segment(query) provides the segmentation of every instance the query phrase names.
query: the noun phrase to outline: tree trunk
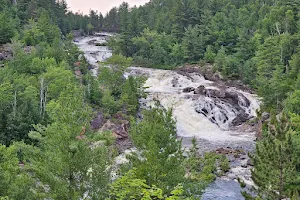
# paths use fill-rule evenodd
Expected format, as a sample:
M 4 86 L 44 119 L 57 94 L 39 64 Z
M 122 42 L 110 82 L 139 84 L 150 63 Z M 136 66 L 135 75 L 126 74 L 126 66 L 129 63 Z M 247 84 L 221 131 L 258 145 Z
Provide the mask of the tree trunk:
M 43 112 L 44 100 L 44 79 L 42 78 L 40 82 L 40 116 L 42 117 L 43 116 Z
M 16 117 L 16 113 L 17 101 L 17 92 L 16 90 L 14 96 L 13 109 L 13 116 Z
M 280 172 L 280 181 L 279 179 L 280 183 L 278 184 L 280 184 L 279 189 L 279 200 L 283 199 L 283 193 L 284 179 L 283 170 L 282 155 L 283 157 L 282 152 L 282 148 L 283 147 L 279 146 L 280 148 L 279 152 L 280 156 L 279 154 L 280 158 L 279 168 Z

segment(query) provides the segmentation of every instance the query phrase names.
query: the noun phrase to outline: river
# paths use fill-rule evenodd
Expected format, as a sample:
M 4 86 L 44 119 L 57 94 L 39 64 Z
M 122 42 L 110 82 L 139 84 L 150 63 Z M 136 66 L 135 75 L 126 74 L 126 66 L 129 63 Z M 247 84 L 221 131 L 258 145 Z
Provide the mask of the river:
M 234 88 L 221 86 L 211 81 L 205 79 L 201 74 L 194 72 L 185 73 L 169 70 L 164 70 L 134 67 L 130 67 L 125 75 L 144 75 L 148 78 L 145 84 L 146 90 L 149 94 L 147 98 L 140 101 L 142 107 L 148 107 L 153 103 L 153 99 L 158 100 L 162 106 L 173 109 L 173 115 L 176 121 L 178 138 L 182 138 L 184 147 L 189 148 L 191 144 L 191 138 L 196 136 L 199 146 L 199 151 L 202 152 L 214 151 L 218 149 L 239 149 L 246 152 L 253 151 L 255 146 L 255 133 L 249 129 L 244 128 L 245 123 L 238 120 L 242 118 L 250 119 L 256 116 L 256 109 L 259 109 L 259 100 L 255 95 Z M 221 200 L 239 200 L 244 199 L 240 193 L 241 189 L 236 177 L 242 178 L 250 188 L 253 184 L 250 178 L 251 174 L 250 171 L 251 167 L 247 166 L 248 158 L 245 152 L 239 159 L 231 158 L 231 170 L 224 176 L 219 178 L 207 188 L 201 199 L 206 200 L 212 199 Z M 111 56 L 112 52 L 106 46 L 95 46 L 94 43 L 105 43 L 108 35 L 106 36 L 96 36 L 81 38 L 76 43 L 83 52 L 87 60 L 94 68 L 92 71 L 96 77 L 98 68 L 97 62 L 103 61 Z

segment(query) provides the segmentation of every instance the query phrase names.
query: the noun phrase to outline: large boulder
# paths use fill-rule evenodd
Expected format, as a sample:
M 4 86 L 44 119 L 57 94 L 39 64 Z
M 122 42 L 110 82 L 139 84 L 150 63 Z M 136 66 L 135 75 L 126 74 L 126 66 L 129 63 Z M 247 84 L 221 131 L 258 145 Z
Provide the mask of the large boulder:
M 104 124 L 105 118 L 104 120 L 104 116 L 102 112 L 98 112 L 91 122 L 91 127 L 93 130 L 97 130 L 101 128 Z
M 232 121 L 232 125 L 237 126 L 241 125 L 247 121 L 248 119 L 249 121 L 249 115 L 242 111 L 237 115 L 237 117 Z
M 261 121 L 263 122 L 267 121 L 270 117 L 270 113 L 264 112 L 263 114 L 262 112 Z
M 201 85 L 194 90 L 194 94 L 196 94 L 205 95 L 206 93 L 206 91 L 205 86 Z
M 121 139 L 125 139 L 129 137 L 128 133 L 129 123 L 127 120 L 120 120 L 117 122 L 112 122 L 111 120 L 107 120 L 107 122 L 101 127 L 100 132 L 107 131 L 111 131 L 114 137 L 119 140 Z
M 225 97 L 224 98 L 228 99 L 230 101 L 234 104 L 238 105 L 239 99 L 239 97 L 237 93 L 229 91 L 226 91 L 225 93 Z
M 186 87 L 188 88 L 184 88 L 183 91 L 185 93 L 189 93 L 196 90 L 194 89 L 196 88 L 190 87 Z
M 225 92 L 221 90 L 211 89 L 206 89 L 206 94 L 208 97 L 219 98 L 225 98 Z

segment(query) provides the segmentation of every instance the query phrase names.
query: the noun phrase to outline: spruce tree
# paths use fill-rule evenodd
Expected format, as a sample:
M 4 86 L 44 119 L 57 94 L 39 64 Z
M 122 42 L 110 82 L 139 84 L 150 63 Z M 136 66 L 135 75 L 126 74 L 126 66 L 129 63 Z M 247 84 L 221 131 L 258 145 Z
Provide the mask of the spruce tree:
M 172 118 L 172 111 L 163 109 L 155 108 L 152 110 L 148 110 L 143 113 L 143 119 L 140 123 L 133 122 L 130 131 L 130 135 L 139 153 L 131 158 L 132 164 L 136 169 L 136 174 L 139 179 L 144 179 L 148 185 L 154 185 L 162 189 L 167 193 L 171 192 L 171 189 L 177 186 L 178 184 L 183 182 L 185 171 L 183 165 L 183 157 L 181 147 L 181 141 L 178 141 L 176 137 L 176 131 L 175 122 Z
M 295 187 L 298 173 L 297 171 L 297 167 L 299 163 L 297 157 L 298 149 L 295 142 L 292 138 L 294 134 L 292 130 L 288 119 L 286 115 L 282 114 L 279 119 L 273 119 L 263 133 L 263 138 L 256 144 L 256 153 L 252 156 L 254 163 L 254 167 L 252 171 L 252 178 L 256 185 L 258 186 L 257 191 L 261 198 L 273 200 L 278 199 L 278 200 L 292 196 L 298 190 Z

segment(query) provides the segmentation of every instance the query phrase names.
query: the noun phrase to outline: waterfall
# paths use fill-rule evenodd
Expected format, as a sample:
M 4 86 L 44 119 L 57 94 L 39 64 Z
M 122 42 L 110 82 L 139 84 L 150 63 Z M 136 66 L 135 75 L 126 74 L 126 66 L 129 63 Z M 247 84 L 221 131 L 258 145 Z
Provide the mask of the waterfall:
M 245 150 L 246 152 L 254 149 L 255 132 L 252 129 L 247 130 L 246 121 L 256 117 L 256 110 L 259 109 L 260 101 L 256 95 L 231 87 L 207 80 L 200 74 L 195 72 L 185 73 L 181 73 L 178 71 L 154 69 L 135 67 L 130 67 L 124 75 L 125 78 L 129 76 L 147 76 L 145 87 L 148 94 L 147 99 L 141 99 L 140 104 L 143 109 L 148 109 L 154 105 L 154 100 L 158 101 L 164 108 L 172 108 L 173 112 L 173 116 L 176 121 L 177 131 L 177 136 L 183 139 L 183 146 L 187 148 L 191 146 L 190 138 L 196 136 L 201 152 L 214 151 L 219 148 L 236 148 Z M 237 200 L 242 199 L 239 184 L 234 180 L 238 176 L 251 185 L 251 173 L 249 168 L 243 167 L 247 161 L 247 154 L 244 159 L 240 159 L 231 163 L 231 168 L 226 177 L 218 178 L 207 190 L 201 199 L 217 199 L 221 200 L 226 199 Z M 97 46 L 93 43 L 105 43 L 107 34 L 99 34 L 99 36 L 86 37 L 79 39 L 76 43 L 83 52 L 86 59 L 93 67 L 92 71 L 94 76 L 97 76 L 98 66 L 98 61 L 103 61 L 111 56 L 112 52 L 107 47 Z M 234 178 L 227 178 L 233 176 Z
M 255 112 L 259 107 L 259 103 L 255 95 L 238 90 L 234 88 L 221 89 L 211 81 L 207 80 L 200 74 L 192 73 L 185 75 L 174 71 L 134 67 L 130 67 L 129 72 L 133 76 L 142 75 L 148 78 L 145 84 L 147 94 L 149 94 L 147 99 L 142 101 L 146 107 L 151 107 L 154 99 L 159 101 L 161 105 L 167 108 L 172 108 L 174 117 L 177 122 L 177 127 L 178 135 L 182 137 L 191 137 L 195 136 L 213 142 L 223 142 L 223 143 L 235 141 L 254 141 L 254 132 L 249 132 L 245 133 L 244 131 L 232 130 L 232 128 L 242 124 L 249 119 L 255 117 Z M 196 93 L 196 89 L 200 87 L 205 90 L 203 94 Z M 185 88 L 188 88 L 185 93 Z

